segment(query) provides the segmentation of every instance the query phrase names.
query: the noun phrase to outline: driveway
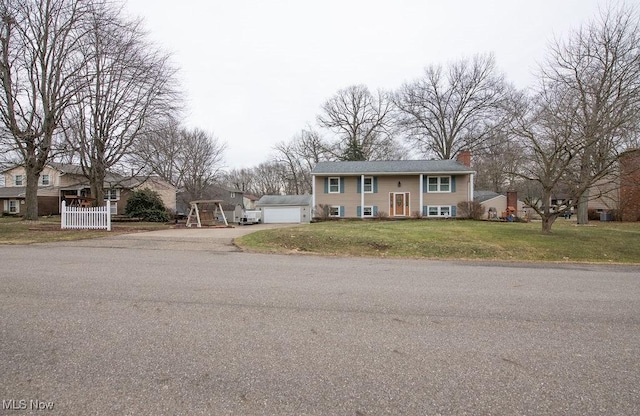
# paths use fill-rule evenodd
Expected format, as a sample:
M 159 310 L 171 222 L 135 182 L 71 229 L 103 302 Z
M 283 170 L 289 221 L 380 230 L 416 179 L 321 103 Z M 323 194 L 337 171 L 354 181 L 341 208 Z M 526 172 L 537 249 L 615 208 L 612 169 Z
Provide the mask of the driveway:
M 55 242 L 56 246 L 77 247 L 120 248 L 127 248 L 161 250 L 170 250 L 185 251 L 189 250 L 223 252 L 241 251 L 233 244 L 234 239 L 260 230 L 296 226 L 301 224 L 254 224 L 256 225 L 238 226 L 230 228 L 181 228 L 116 235 L 102 238 L 63 242 Z

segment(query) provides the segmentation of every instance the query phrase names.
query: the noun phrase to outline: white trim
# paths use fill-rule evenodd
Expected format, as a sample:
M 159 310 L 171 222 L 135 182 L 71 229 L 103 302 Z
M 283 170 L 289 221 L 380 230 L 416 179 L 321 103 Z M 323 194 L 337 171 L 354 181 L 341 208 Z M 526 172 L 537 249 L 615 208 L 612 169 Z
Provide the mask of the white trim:
M 340 177 L 332 176 L 333 177 L 328 177 L 327 189 L 327 193 L 330 194 L 336 194 L 340 193 Z M 331 182 L 333 178 L 337 180 L 337 191 L 333 191 L 331 190 L 332 186 Z
M 436 176 L 430 175 L 432 176 L 427 176 L 427 192 L 430 193 L 452 193 L 451 189 L 452 187 L 452 176 L 448 176 L 444 175 L 440 176 Z M 430 188 L 430 184 L 429 180 L 432 178 L 436 178 L 437 180 L 437 190 L 433 192 Z M 442 188 L 441 178 L 448 178 L 448 190 L 445 191 L 441 190 Z
M 419 177 L 419 205 L 421 211 L 424 204 L 424 174 L 420 174 Z
M 390 192 L 391 195 L 393 195 L 393 212 L 389 214 L 393 217 L 406 217 L 409 216 L 405 214 L 405 209 L 408 205 L 410 209 L 410 192 Z M 396 211 L 396 195 L 403 195 L 403 201 L 402 212 L 399 216 Z
M 432 218 L 448 218 L 452 216 L 451 211 L 451 205 L 428 205 L 427 208 L 426 213 L 427 217 Z M 430 212 L 430 208 L 436 208 L 439 214 L 435 215 L 431 215 Z M 444 209 L 445 207 L 448 212 L 449 213 L 443 213 L 443 207 Z
M 374 210 L 372 205 L 370 206 L 361 206 L 361 217 L 364 218 L 373 218 L 374 216 L 373 212 Z M 368 208 L 371 210 L 370 215 L 365 215 L 365 209 Z
M 329 207 L 329 217 L 340 217 L 340 207 L 339 205 L 337 206 L 334 205 Z M 334 208 L 337 209 L 337 215 L 332 215 L 331 212 Z
M 311 214 L 311 218 L 314 218 L 316 209 L 316 176 L 312 174 L 312 199 Z
M 361 175 L 361 207 L 363 207 L 364 207 L 365 199 L 364 186 L 365 174 Z M 361 211 L 361 218 L 364 218 L 364 209 L 362 208 Z

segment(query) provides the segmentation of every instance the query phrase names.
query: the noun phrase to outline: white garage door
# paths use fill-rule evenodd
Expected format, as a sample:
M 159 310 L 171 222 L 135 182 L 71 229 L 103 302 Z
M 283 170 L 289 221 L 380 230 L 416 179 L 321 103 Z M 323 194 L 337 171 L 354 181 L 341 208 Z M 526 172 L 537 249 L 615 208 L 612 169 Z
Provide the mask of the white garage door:
M 264 220 L 263 218 L 264 223 L 299 223 L 301 218 L 300 211 L 300 207 L 263 207 Z

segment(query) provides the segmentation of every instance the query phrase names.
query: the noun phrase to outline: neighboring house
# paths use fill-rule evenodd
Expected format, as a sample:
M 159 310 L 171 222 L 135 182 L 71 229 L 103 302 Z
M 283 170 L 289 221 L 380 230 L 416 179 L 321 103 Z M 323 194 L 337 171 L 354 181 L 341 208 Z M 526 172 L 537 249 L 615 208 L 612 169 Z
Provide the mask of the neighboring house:
M 588 209 L 602 213 L 606 213 L 617 210 L 622 221 L 640 221 L 640 149 L 632 149 L 621 154 L 619 158 L 618 170 L 613 174 L 598 181 L 589 190 L 589 196 Z
M 312 195 L 265 195 L 260 198 L 255 206 L 262 211 L 262 223 L 308 223 L 311 221 L 312 203 Z
M 91 198 L 90 185 L 80 166 L 50 162 L 41 174 L 38 186 L 38 215 L 60 214 L 61 202 L 67 197 L 80 197 Z M 105 199 L 111 201 L 112 214 L 124 214 L 126 202 L 133 191 L 148 188 L 158 193 L 168 209 L 175 209 L 176 202 L 175 187 L 155 175 L 126 177 L 115 173 L 108 173 L 103 184 Z M 21 167 L 14 167 L 3 172 L 5 186 L 0 188 L 0 199 L 3 205 L 3 211 L 12 214 L 20 214 L 24 208 L 26 181 L 25 169 Z
M 523 202 L 517 199 L 517 194 L 514 192 L 507 192 L 506 194 L 502 194 L 491 191 L 474 191 L 474 200 L 482 205 L 486 209 L 481 219 L 491 219 L 504 218 L 506 215 L 510 206 L 516 211 L 516 215 L 520 217 L 526 216 L 525 207 Z
M 462 152 L 457 160 L 418 160 L 319 162 L 312 171 L 313 199 L 314 217 L 323 216 L 325 212 L 329 217 L 352 218 L 369 218 L 381 215 L 387 215 L 392 218 L 406 218 L 419 215 L 430 218 L 456 217 L 457 203 L 473 200 L 473 182 L 474 172 L 470 167 L 470 153 Z
M 243 191 L 227 188 L 217 185 L 209 185 L 204 190 L 201 196 L 196 200 L 220 200 L 226 218 L 228 222 L 236 222 L 241 218 L 244 207 L 244 195 Z M 180 190 L 177 196 L 177 213 L 189 214 L 190 209 L 190 203 L 192 199 L 191 194 L 184 190 Z
M 256 203 L 259 199 L 257 196 L 249 194 L 243 194 L 243 198 L 244 208 L 247 210 L 252 210 L 256 209 Z

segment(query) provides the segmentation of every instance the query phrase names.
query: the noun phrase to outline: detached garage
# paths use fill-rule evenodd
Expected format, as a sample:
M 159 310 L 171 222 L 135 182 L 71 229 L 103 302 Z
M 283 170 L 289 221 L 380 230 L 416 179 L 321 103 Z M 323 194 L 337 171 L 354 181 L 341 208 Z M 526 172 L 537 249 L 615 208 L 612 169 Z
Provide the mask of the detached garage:
M 263 223 L 309 223 L 311 218 L 311 204 L 312 200 L 311 195 L 265 195 L 259 199 L 256 204 L 256 208 L 261 210 Z

